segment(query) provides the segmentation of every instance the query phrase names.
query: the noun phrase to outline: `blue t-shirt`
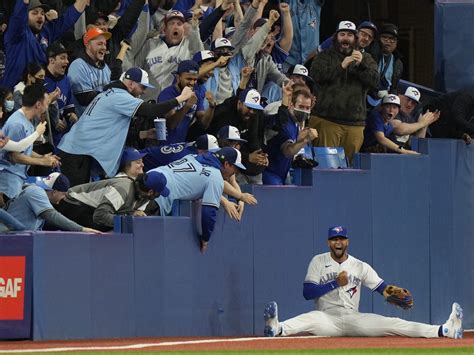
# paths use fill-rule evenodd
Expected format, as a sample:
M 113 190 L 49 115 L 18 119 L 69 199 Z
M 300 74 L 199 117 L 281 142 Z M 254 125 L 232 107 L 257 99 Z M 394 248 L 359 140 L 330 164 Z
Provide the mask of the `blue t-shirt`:
M 114 87 L 107 90 L 97 96 L 87 107 L 85 111 L 76 124 L 74 124 L 69 132 L 63 136 L 58 146 L 59 149 L 70 154 L 83 155 L 89 155 L 96 159 L 109 177 L 115 176 L 118 170 L 121 156 L 129 128 L 130 122 L 143 100 L 134 97 L 127 90 Z
M 181 121 L 176 128 L 167 130 L 167 137 L 166 144 L 185 142 L 187 137 L 188 129 L 193 121 L 196 111 L 203 111 L 203 100 L 197 94 L 197 102 L 192 107 L 185 115 Z M 163 90 L 160 94 L 158 98 L 158 102 L 168 101 L 175 98 L 181 94 L 181 92 L 177 86 L 178 85 L 171 85 Z M 182 102 L 173 109 L 177 111 L 185 106 L 186 102 Z
M 147 155 L 143 157 L 144 171 L 148 171 L 157 167 L 166 165 L 172 162 L 180 159 L 187 155 L 192 154 L 198 154 L 197 149 L 190 143 L 177 143 L 173 144 L 151 147 L 140 150 L 140 153 L 146 153 Z
M 282 49 L 277 41 L 272 49 L 271 55 L 272 59 L 275 63 L 276 64 L 279 71 L 283 73 L 283 64 L 286 60 L 288 57 L 289 53 Z
M 157 171 L 165 175 L 167 179 L 167 186 L 170 191 L 169 197 L 160 196 L 156 199 L 163 214 L 170 214 L 173 200 L 193 200 L 202 199 L 202 205 L 210 206 L 219 208 L 224 186 L 224 181 L 220 169 L 210 165 L 203 164 L 196 159 L 193 155 L 189 155 L 166 166 L 158 167 L 150 171 Z
M 13 200 L 10 202 L 7 212 L 22 222 L 27 230 L 41 230 L 45 221 L 40 216 L 40 214 L 47 210 L 53 209 L 45 190 L 35 185 L 25 185 L 25 186 L 19 195 Z
M 68 77 L 70 81 L 72 93 L 75 95 L 90 92 L 101 92 L 106 85 L 110 83 L 111 79 L 111 71 L 107 64 L 102 68 L 98 68 L 87 63 L 81 57 L 72 62 L 68 70 Z M 77 116 L 81 116 L 86 107 L 79 104 L 74 95 L 73 100 Z
M 269 140 L 266 149 L 267 155 L 268 153 L 269 164 L 265 171 L 267 171 L 277 175 L 284 181 L 288 173 L 294 157 L 286 157 L 283 153 L 281 148 L 284 143 L 289 142 L 294 143 L 297 139 L 299 131 L 298 125 L 290 118 L 287 123 L 282 127 L 278 134 Z
M 366 127 L 364 131 L 364 140 L 363 147 L 365 148 L 374 146 L 378 144 L 378 142 L 375 136 L 375 132 L 383 132 L 385 137 L 390 136 L 393 131 L 393 127 L 390 122 L 385 123 L 381 112 L 377 110 L 373 110 L 370 114 L 367 119 L 367 123 Z

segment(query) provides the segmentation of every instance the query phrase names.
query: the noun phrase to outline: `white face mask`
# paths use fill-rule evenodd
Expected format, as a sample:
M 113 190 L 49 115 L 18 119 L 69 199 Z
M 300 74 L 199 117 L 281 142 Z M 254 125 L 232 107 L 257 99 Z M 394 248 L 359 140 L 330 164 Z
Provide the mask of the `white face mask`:
M 9 112 L 13 111 L 14 107 L 14 101 L 12 100 L 6 100 L 5 103 L 5 108 L 7 112 Z

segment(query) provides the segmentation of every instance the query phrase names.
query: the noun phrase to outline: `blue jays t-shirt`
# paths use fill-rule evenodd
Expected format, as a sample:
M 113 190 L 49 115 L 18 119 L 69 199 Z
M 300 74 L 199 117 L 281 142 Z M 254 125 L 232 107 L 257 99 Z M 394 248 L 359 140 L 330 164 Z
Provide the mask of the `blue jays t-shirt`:
M 19 195 L 13 200 L 10 203 L 7 211 L 14 217 L 21 221 L 27 230 L 41 230 L 45 221 L 40 216 L 40 214 L 47 210 L 53 209 L 45 190 L 35 185 L 25 185 L 25 186 Z
M 292 163 L 294 157 L 286 157 L 283 153 L 281 148 L 284 143 L 289 142 L 294 143 L 297 139 L 299 131 L 298 125 L 290 118 L 277 135 L 269 140 L 266 149 L 267 155 L 268 153 L 269 165 L 265 170 L 277 175 L 279 175 L 284 182 Z
M 82 155 L 89 155 L 96 159 L 109 177 L 115 176 L 118 170 L 121 156 L 127 135 L 131 119 L 135 114 L 138 108 L 144 101 L 134 97 L 125 89 L 113 87 L 100 94 L 89 104 L 77 123 L 73 125 L 70 131 L 64 135 L 59 144 L 58 148 L 63 151 L 71 154 Z
M 224 181 L 222 176 L 220 170 L 213 166 L 200 163 L 193 155 L 189 155 L 166 166 L 158 167 L 150 171 L 157 171 L 165 175 L 167 179 L 167 186 L 170 191 L 169 197 L 160 196 L 156 199 L 163 214 L 170 214 L 173 200 L 195 200 L 202 199 L 202 205 L 205 205 L 219 208 L 224 186 Z
M 198 154 L 197 149 L 190 143 L 176 143 L 174 144 L 166 145 L 150 147 L 140 150 L 140 153 L 146 153 L 147 155 L 143 157 L 144 171 L 148 171 L 157 167 L 166 165 L 172 162 L 180 159 L 187 155 L 192 154 Z
M 197 95 L 197 102 L 192 107 L 185 115 L 181 121 L 176 128 L 167 130 L 167 137 L 166 144 L 185 142 L 189 127 L 193 121 L 194 116 L 197 111 L 203 111 L 203 99 Z M 160 94 L 158 98 L 158 102 L 166 101 L 175 98 L 182 93 L 176 85 L 171 85 L 163 90 Z M 185 106 L 186 102 L 183 102 L 174 108 L 177 111 Z
M 367 123 L 366 127 L 364 131 L 364 140 L 363 147 L 368 148 L 366 147 L 371 147 L 377 145 L 377 140 L 375 136 L 375 132 L 383 132 L 385 137 L 390 136 L 393 131 L 393 127 L 390 122 L 385 123 L 380 111 L 375 110 L 370 113 L 367 119 Z

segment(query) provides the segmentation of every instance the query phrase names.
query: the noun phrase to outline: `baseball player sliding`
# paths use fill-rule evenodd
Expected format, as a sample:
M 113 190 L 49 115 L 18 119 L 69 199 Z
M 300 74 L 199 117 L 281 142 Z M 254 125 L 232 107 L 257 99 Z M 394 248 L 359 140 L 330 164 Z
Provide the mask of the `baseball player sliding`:
M 264 313 L 265 322 L 264 335 L 269 337 L 278 336 L 289 336 L 301 333 L 323 336 L 344 336 L 375 337 L 395 335 L 411 337 L 419 337 L 434 338 L 439 337 L 462 338 L 463 334 L 462 325 L 463 311 L 458 303 L 453 303 L 451 313 L 447 321 L 442 325 L 432 325 L 408 321 L 399 318 L 389 317 L 368 313 L 359 313 L 360 290 L 362 285 L 382 294 L 388 302 L 406 309 L 413 307 L 413 299 L 409 291 L 385 283 L 370 265 L 347 254 L 347 248 L 349 244 L 347 229 L 342 226 L 329 228 L 328 239 L 329 252 L 315 256 L 310 262 L 304 284 L 303 294 L 307 300 L 314 299 L 316 310 L 295 317 L 282 322 L 278 321 L 277 302 L 271 302 L 266 305 Z

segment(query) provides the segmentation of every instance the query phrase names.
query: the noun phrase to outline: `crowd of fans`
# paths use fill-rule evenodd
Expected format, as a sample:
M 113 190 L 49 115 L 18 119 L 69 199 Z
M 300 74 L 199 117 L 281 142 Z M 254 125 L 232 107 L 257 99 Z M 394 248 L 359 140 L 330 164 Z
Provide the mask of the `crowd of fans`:
M 221 203 L 231 218 L 241 219 L 245 204 L 257 203 L 253 196 L 240 190 L 239 183 L 288 185 L 290 167 L 306 145 L 343 147 L 350 162 L 358 151 L 418 154 L 410 149 L 410 136 L 425 137 L 431 124 L 454 121 L 449 117 L 440 120 L 440 105 L 422 111 L 419 92 L 414 86 L 399 94 L 398 83 L 403 72 L 403 65 L 397 50 L 398 27 L 388 22 L 379 27 L 367 20 L 357 25 L 349 21 L 341 21 L 332 36 L 319 44 L 319 28 L 322 0 L 277 2 L 266 0 L 74 0 L 16 0 L 0 6 L 0 206 L 0 226 L 5 230 L 56 228 L 63 230 L 96 232 L 112 230 L 114 215 L 167 215 L 175 200 L 202 200 L 202 219 L 199 230 L 202 251 L 206 249 Z M 469 139 L 474 130 L 463 121 L 463 128 L 455 127 L 449 137 Z M 24 184 L 29 175 L 46 176 L 33 184 Z M 461 93 L 467 102 L 474 101 L 472 91 Z

